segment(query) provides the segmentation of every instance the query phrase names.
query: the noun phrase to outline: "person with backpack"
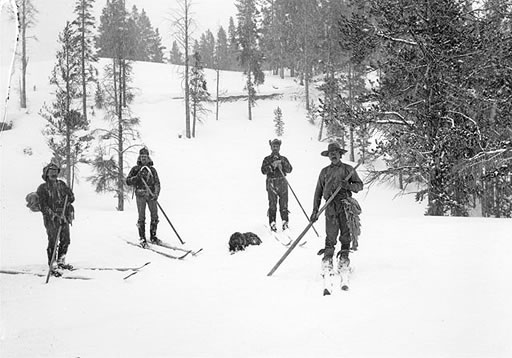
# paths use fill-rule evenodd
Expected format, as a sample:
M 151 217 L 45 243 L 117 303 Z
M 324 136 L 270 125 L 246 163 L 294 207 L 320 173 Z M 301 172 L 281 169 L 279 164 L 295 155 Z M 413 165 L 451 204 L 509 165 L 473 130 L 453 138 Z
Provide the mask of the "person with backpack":
M 353 192 L 357 193 L 363 189 L 363 183 L 353 167 L 341 161 L 342 155 L 347 152 L 336 143 L 330 143 L 326 151 L 321 152 L 322 156 L 329 157 L 331 164 L 321 170 L 314 195 L 313 210 L 310 221 L 314 222 L 318 220 L 318 211 L 323 197 L 327 201 L 341 185 L 341 189 L 326 208 L 325 213 L 325 223 L 326 231 L 325 248 L 320 252 L 323 252 L 322 266 L 326 270 L 332 270 L 333 266 L 333 258 L 338 236 L 341 244 L 341 249 L 337 256 L 339 259 L 338 263 L 340 267 L 348 267 L 350 262 L 349 258 L 350 246 L 355 233 L 351 233 L 350 229 L 351 225 L 347 217 L 347 213 L 351 214 L 352 210 L 353 200 L 350 200 Z
M 139 156 L 137 160 L 137 165 L 131 169 L 126 180 L 127 184 L 134 187 L 138 212 L 138 219 L 137 224 L 140 244 L 144 249 L 148 246 L 145 234 L 146 206 L 148 206 L 150 213 L 150 243 L 159 244 L 162 242 L 156 236 L 158 221 L 158 210 L 157 201 L 160 191 L 160 182 L 157 171 L 154 167 L 154 163 L 149 156 L 149 150 L 145 147 L 139 151 Z
M 39 202 L 39 207 L 43 217 L 43 221 L 48 237 L 47 256 L 51 274 L 57 277 L 62 275 L 59 269 L 65 269 L 69 270 L 74 269 L 72 265 L 66 263 L 65 259 L 70 243 L 70 226 L 74 217 L 74 209 L 71 204 L 75 199 L 73 192 L 64 181 L 57 179 L 61 169 L 53 162 L 43 168 L 42 179 L 46 182 L 39 185 L 36 192 Z M 55 257 L 56 261 L 52 263 L 53 253 L 55 246 L 57 250 Z M 59 231 L 60 226 L 60 237 L 56 237 Z M 58 245 L 56 246 L 56 240 L 58 240 Z
M 279 210 L 282 223 L 282 229 L 284 230 L 288 229 L 289 222 L 288 199 L 288 187 L 285 175 L 291 173 L 292 167 L 288 159 L 280 154 L 281 140 L 277 139 L 273 139 L 269 144 L 271 148 L 271 154 L 263 159 L 261 170 L 262 174 L 266 175 L 266 187 L 269 205 L 268 212 L 268 218 L 271 231 L 277 231 L 276 222 L 277 204 L 279 201 Z

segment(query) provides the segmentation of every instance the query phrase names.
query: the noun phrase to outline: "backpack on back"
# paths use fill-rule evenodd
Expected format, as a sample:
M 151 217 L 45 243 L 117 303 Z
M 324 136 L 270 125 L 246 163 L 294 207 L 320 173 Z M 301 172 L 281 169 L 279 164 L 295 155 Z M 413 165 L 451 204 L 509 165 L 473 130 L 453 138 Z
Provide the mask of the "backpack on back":
M 40 207 L 39 198 L 36 192 L 32 192 L 28 194 L 27 195 L 25 199 L 27 203 L 26 206 L 33 212 L 39 212 L 41 211 Z

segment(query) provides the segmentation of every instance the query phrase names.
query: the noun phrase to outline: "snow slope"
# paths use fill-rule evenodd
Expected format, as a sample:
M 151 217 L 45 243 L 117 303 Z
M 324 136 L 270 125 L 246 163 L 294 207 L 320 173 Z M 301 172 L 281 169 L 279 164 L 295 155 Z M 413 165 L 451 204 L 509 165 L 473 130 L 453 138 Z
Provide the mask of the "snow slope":
M 132 110 L 142 119 L 140 143 L 148 146 L 162 181 L 161 204 L 189 248 L 204 248 L 200 255 L 176 261 L 127 245 L 124 240 L 137 240 L 135 201 L 128 201 L 124 212 L 115 211 L 116 199 L 109 194 L 96 194 L 86 179 L 90 170 L 82 166 L 75 188 L 76 219 L 72 227 L 68 261 L 79 267 L 130 267 L 152 262 L 137 274 L 124 281 L 125 272 L 80 270 L 76 273 L 94 279 L 88 281 L 53 279 L 46 285 L 43 277 L 0 275 L 0 356 L 5 357 L 511 357 L 512 353 L 512 286 L 509 276 L 512 271 L 511 219 L 437 218 L 423 217 L 424 206 L 414 202 L 413 196 L 397 196 L 393 185 L 373 187 L 356 195 L 363 208 L 360 250 L 351 256 L 355 270 L 350 291 L 323 298 L 318 249 L 322 247 L 324 229 L 323 216 L 315 225 L 322 238 L 309 231 L 306 246 L 296 248 L 271 278 L 266 275 L 287 249 L 266 234 L 266 205 L 265 178 L 260 172 L 261 159 L 269 153 L 268 140 L 274 137 L 273 110 L 280 105 L 286 123 L 281 153 L 289 158 L 295 170 L 287 177 L 309 215 L 318 172 L 329 162 L 319 154 L 328 144 L 317 141 L 318 128 L 307 122 L 302 104 L 294 100 L 301 90 L 292 80 L 269 77 L 259 93 L 284 93 L 282 99 L 260 101 L 254 109 L 254 121 L 247 121 L 247 102 L 222 103 L 219 122 L 211 112 L 197 128 L 197 139 L 181 139 L 184 123 L 179 74 L 176 67 L 160 64 L 137 63 L 134 67 L 137 96 Z M 38 112 L 43 102 L 52 100 L 47 80 L 52 62 L 32 63 L 30 76 L 29 111 L 19 111 L 11 101 L 7 117 L 14 122 L 14 129 L 0 134 L 0 268 L 5 269 L 27 269 L 45 273 L 46 241 L 41 215 L 28 211 L 23 198 L 41 183 L 41 169 L 51 158 L 41 133 L 44 123 Z M 264 243 L 231 256 L 228 251 L 228 239 L 234 231 L 254 231 Z M 221 87 L 226 94 L 236 95 L 243 92 L 243 77 L 231 71 L 221 75 Z M 297 236 L 308 223 L 294 199 L 290 196 L 291 225 Z M 160 216 L 159 237 L 169 243 L 180 245 L 164 217 Z M 98 112 L 93 121 L 95 127 L 107 126 Z M 209 85 L 214 88 L 214 74 L 208 71 Z M 135 152 L 127 159 L 134 165 Z M 30 147 L 32 155 L 23 154 Z

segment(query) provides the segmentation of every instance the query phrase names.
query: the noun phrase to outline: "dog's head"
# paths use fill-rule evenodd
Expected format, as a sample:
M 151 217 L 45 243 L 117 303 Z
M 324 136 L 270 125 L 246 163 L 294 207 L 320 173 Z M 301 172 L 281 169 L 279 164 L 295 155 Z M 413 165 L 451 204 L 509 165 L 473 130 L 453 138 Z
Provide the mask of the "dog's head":
M 244 250 L 246 246 L 247 246 L 245 242 L 244 236 L 241 232 L 236 232 L 231 235 L 229 242 L 229 251 L 233 253 L 239 251 Z

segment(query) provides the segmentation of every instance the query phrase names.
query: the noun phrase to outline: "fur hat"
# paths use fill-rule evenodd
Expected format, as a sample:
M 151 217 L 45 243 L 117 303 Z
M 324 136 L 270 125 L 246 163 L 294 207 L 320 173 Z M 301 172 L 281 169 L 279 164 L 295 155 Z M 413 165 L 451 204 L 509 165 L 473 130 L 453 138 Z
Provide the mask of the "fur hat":
M 49 164 L 43 168 L 42 177 L 42 178 L 45 182 L 47 180 L 48 172 L 50 169 L 54 169 L 57 170 L 57 174 L 59 174 L 61 169 L 54 163 L 51 163 Z
M 282 141 L 276 138 L 272 140 L 269 140 L 269 145 L 272 146 L 274 144 L 276 144 L 280 146 L 282 143 Z
M 347 150 L 341 148 L 338 143 L 331 143 L 328 145 L 328 149 L 326 151 L 322 151 L 321 154 L 323 156 L 329 156 L 329 153 L 333 152 L 338 151 L 343 155 L 343 154 L 347 153 Z
M 139 155 L 143 155 L 144 154 L 149 155 L 149 149 L 148 151 L 147 147 L 143 147 L 141 150 L 140 148 Z

